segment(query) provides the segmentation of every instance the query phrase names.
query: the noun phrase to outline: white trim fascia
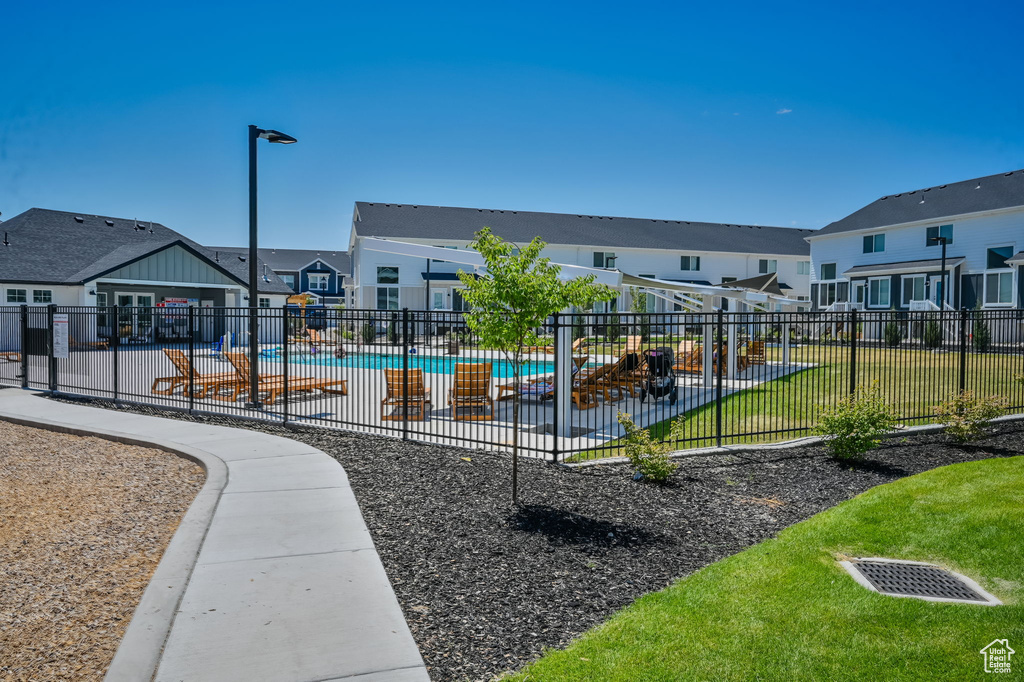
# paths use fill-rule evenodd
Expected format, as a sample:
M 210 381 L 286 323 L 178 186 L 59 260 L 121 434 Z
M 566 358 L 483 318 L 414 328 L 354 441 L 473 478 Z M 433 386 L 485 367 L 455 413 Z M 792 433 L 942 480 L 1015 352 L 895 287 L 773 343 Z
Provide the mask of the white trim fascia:
M 297 270 L 299 272 L 318 262 L 326 266 L 331 270 L 338 274 L 342 274 L 340 270 L 333 266 L 328 263 L 322 257 L 311 261 Z
M 101 277 L 97 279 L 87 283 L 83 286 L 88 286 L 98 284 L 126 284 L 144 286 L 161 286 L 191 288 L 230 289 L 240 289 L 248 291 L 248 286 L 240 284 L 227 285 L 186 282 L 141 280 L 125 279 L 118 279 Z M 272 291 L 269 295 L 275 295 Z
M 867 233 L 867 232 L 900 228 L 932 226 L 938 223 L 960 220 L 967 218 L 975 218 L 1024 211 L 1024 205 L 1012 207 L 945 216 L 923 220 L 852 230 L 847 230 L 824 235 L 809 235 L 804 238 L 808 241 L 815 239 L 837 238 L 842 236 Z

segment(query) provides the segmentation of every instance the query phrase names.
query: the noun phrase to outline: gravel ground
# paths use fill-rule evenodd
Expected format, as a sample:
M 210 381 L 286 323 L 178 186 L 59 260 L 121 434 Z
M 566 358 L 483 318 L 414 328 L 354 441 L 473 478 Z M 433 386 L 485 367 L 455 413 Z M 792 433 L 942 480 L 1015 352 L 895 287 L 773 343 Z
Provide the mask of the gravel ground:
M 304 441 L 332 455 L 345 467 L 387 572 L 434 680 L 483 680 L 520 667 L 540 656 L 545 648 L 560 647 L 649 591 L 654 591 L 713 562 L 776 535 L 780 530 L 875 486 L 943 465 L 986 458 L 1024 454 L 1024 423 L 1008 423 L 986 439 L 967 446 L 950 445 L 942 435 L 921 435 L 889 440 L 858 464 L 837 463 L 817 447 L 686 458 L 668 486 L 633 482 L 624 464 L 570 469 L 522 459 L 520 470 L 521 507 L 514 509 L 509 500 L 510 460 L 507 455 L 420 444 L 316 428 L 288 429 L 273 425 L 159 412 L 166 416 L 251 428 Z M 158 413 L 147 408 L 133 407 L 134 411 Z
M 13 681 L 62 680 L 102 680 L 134 610 L 180 520 L 204 482 L 204 474 L 198 465 L 166 452 L 20 426 L 0 421 L 0 679 Z

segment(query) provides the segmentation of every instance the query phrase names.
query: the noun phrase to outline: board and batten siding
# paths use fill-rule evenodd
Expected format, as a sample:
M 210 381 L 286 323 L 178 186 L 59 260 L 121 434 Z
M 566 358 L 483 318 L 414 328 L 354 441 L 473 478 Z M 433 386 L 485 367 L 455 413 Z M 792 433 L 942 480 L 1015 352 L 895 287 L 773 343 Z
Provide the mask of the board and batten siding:
M 234 286 L 239 286 L 239 283 L 213 268 L 179 246 L 175 246 L 149 256 L 104 275 L 102 279 L 116 279 L 140 281 L 169 282 Z

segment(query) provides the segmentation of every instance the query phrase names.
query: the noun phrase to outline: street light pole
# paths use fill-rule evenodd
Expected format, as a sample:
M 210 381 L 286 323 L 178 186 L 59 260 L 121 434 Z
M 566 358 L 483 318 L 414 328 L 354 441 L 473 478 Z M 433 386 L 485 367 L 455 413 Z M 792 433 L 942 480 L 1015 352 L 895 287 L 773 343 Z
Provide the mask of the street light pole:
M 941 246 L 941 262 L 940 266 L 941 276 L 940 282 L 941 290 L 941 309 L 944 309 L 947 302 L 947 284 L 946 261 L 946 253 L 948 238 L 943 236 L 931 237 L 931 241 L 938 242 Z
M 249 279 L 248 293 L 249 361 L 250 366 L 248 407 L 259 408 L 260 404 L 258 396 L 258 260 L 257 178 L 257 142 L 261 137 L 272 143 L 290 144 L 296 142 L 295 138 L 274 130 L 263 130 L 254 125 L 248 125 L 249 166 L 249 247 L 248 251 Z

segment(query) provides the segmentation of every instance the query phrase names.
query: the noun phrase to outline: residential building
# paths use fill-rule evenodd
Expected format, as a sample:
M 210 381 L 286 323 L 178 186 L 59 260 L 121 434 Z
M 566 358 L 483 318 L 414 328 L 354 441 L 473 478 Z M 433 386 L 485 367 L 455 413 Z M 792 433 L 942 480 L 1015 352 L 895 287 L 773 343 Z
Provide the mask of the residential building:
M 327 306 L 348 305 L 346 287 L 351 275 L 351 263 L 348 253 L 342 250 L 292 249 L 260 248 L 258 252 L 260 260 L 266 268 L 273 271 L 294 293 L 304 293 L 313 297 L 317 303 Z M 243 254 L 247 253 L 247 249 L 243 247 L 216 247 Z
M 811 296 L 816 309 L 903 310 L 937 308 L 1007 308 L 1024 306 L 1024 251 L 1024 171 L 1015 171 L 885 196 L 808 236 L 811 261 Z M 942 241 L 946 241 L 945 271 L 949 290 L 943 294 Z
M 809 296 L 809 246 L 804 239 L 811 231 L 789 228 L 519 211 L 357 202 L 354 210 L 349 252 L 352 263 L 355 307 L 390 310 L 407 308 L 460 311 L 464 305 L 457 273 L 459 264 L 402 256 L 365 248 L 364 239 L 370 237 L 465 250 L 477 231 L 485 226 L 507 241 L 524 244 L 538 236 L 547 243 L 543 255 L 558 263 L 622 270 L 627 273 L 681 282 L 718 284 L 776 271 L 783 291 L 795 298 Z M 646 306 L 652 312 L 679 309 L 677 305 L 650 293 Z M 619 300 L 607 303 L 607 309 L 626 309 L 629 295 L 624 291 Z
M 34 208 L 5 221 L 0 227 L 7 235 L 7 245 L 0 246 L 0 305 L 26 305 L 95 306 L 104 310 L 95 316 L 75 316 L 73 333 L 81 340 L 118 335 L 140 341 L 180 337 L 183 315 L 153 315 L 154 307 L 248 307 L 248 265 L 238 256 L 202 246 L 160 223 Z M 259 282 L 260 307 L 283 306 L 291 291 L 272 271 Z M 224 332 L 224 322 L 216 322 L 196 332 L 202 340 L 212 340 Z

